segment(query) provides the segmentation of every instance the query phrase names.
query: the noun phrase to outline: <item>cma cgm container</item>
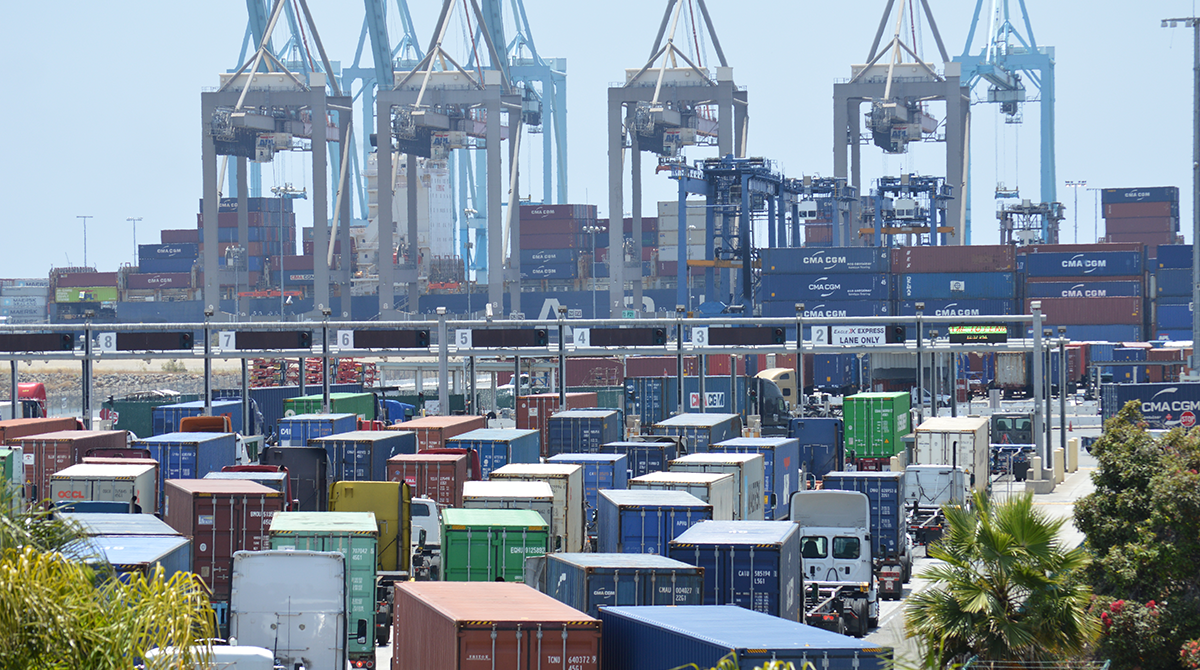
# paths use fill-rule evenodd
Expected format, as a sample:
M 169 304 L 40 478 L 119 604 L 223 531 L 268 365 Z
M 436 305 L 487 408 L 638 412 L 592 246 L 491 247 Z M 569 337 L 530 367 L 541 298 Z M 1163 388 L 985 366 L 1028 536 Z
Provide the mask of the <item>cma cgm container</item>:
M 1026 282 L 1023 287 L 1025 297 L 1031 299 L 1062 298 L 1142 297 L 1144 290 L 1143 283 L 1140 279 L 1135 281 L 1127 280 L 1092 281 L 1052 281 Z
M 309 440 L 309 446 L 323 447 L 328 457 L 331 468 L 329 473 L 330 481 L 386 481 L 386 463 L 391 456 L 404 453 L 416 453 L 416 437 L 414 433 L 405 431 L 353 431 Z
M 736 495 L 733 475 L 722 473 L 660 472 L 645 475 L 629 480 L 630 490 L 644 489 L 675 490 L 690 493 L 713 507 L 713 520 L 732 520 L 734 516 Z
M 284 511 L 282 493 L 253 482 L 239 481 L 171 479 L 167 481 L 163 519 L 182 535 L 192 540 L 192 568 L 210 588 L 213 600 L 226 601 L 230 597 L 233 555 L 236 551 L 259 551 L 269 548 L 268 529 L 274 516 Z
M 183 418 L 203 415 L 205 411 L 205 401 L 195 401 L 168 405 L 160 405 L 152 409 L 152 429 L 155 436 L 162 435 L 179 431 L 180 421 Z M 231 425 L 238 430 L 243 425 L 242 418 L 242 404 L 240 400 L 219 400 L 212 402 L 212 416 L 224 416 L 229 418 Z
M 594 616 L 598 615 L 600 606 L 681 605 L 703 605 L 704 583 L 704 569 L 688 563 L 653 554 L 625 554 L 567 553 L 548 555 L 546 563 L 546 593 L 557 600 Z
M 890 292 L 887 274 L 773 274 L 763 273 L 759 294 L 761 300 L 768 301 L 832 300 L 836 301 L 853 300 L 888 300 Z
M 566 407 L 559 407 L 559 395 L 555 393 L 521 396 L 517 398 L 516 428 L 527 430 L 537 430 L 540 435 L 541 456 L 548 457 L 549 425 L 549 418 L 559 410 L 590 408 L 596 408 L 598 403 L 598 395 L 593 392 L 565 393 Z
M 627 455 L 629 471 L 629 477 L 635 477 L 656 472 L 667 471 L 668 463 L 679 455 L 678 444 L 674 441 L 663 440 L 663 441 L 619 442 L 609 443 L 601 446 L 601 452 Z
M 846 397 L 844 401 L 843 414 L 845 425 L 845 448 L 847 453 L 853 453 L 856 458 L 891 458 L 903 449 L 901 438 L 909 433 L 911 429 L 909 412 L 911 399 L 910 393 L 894 393 L 864 393 Z
M 911 246 L 893 249 L 891 259 L 891 273 L 898 275 L 917 272 L 940 273 L 1011 272 L 1017 271 L 1015 249 L 1012 245 L 971 245 L 969 246 Z
M 236 465 L 236 436 L 231 433 L 211 433 L 189 432 L 185 433 L 169 433 L 135 441 L 132 446 L 148 450 L 152 458 L 160 463 L 159 482 L 160 509 L 165 499 L 165 481 L 172 479 L 199 479 L 211 472 L 219 472 L 224 466 Z
M 73 465 L 50 476 L 51 499 L 57 502 L 86 501 L 109 501 L 125 503 L 132 513 L 153 514 L 157 511 L 157 467 L 150 465 L 88 464 Z
M 337 552 L 343 556 L 345 581 L 347 650 L 351 667 L 365 667 L 357 662 L 375 664 L 376 559 L 378 540 L 378 527 L 373 514 L 365 512 L 285 512 L 278 515 L 270 525 L 270 550 Z
M 468 481 L 468 454 L 435 454 L 420 453 L 394 455 L 386 463 L 387 481 L 407 483 L 411 489 L 413 497 L 424 497 L 432 499 L 446 507 L 462 507 L 462 492 L 464 482 Z
M 779 520 L 788 518 L 791 494 L 800 488 L 799 468 L 800 456 L 799 443 L 798 439 L 782 438 L 736 438 L 710 446 L 708 455 L 712 456 L 720 453 L 735 454 L 760 454 L 763 458 L 764 479 L 763 508 L 763 517 L 767 520 Z
M 525 509 L 446 509 L 442 515 L 442 573 L 444 581 L 465 582 L 523 581 L 525 558 L 541 556 L 549 552 L 549 526 L 539 513 Z
M 874 274 L 885 274 L 889 271 L 890 261 L 887 249 L 878 247 L 795 247 L 763 248 L 762 266 L 765 274 L 857 273 Z
M 712 506 L 687 492 L 668 490 L 602 490 L 599 497 L 598 520 L 598 548 L 601 553 L 621 553 L 666 555 L 669 542 L 697 523 L 713 518 Z
M 525 585 L 500 583 L 458 584 L 443 582 L 407 582 L 397 586 L 395 593 L 395 629 L 391 670 L 504 668 L 514 670 L 569 668 L 573 670 L 599 670 L 601 637 L 599 621 Z
M 687 413 L 668 418 L 654 425 L 652 430 L 653 434 L 680 437 L 685 439 L 684 445 L 689 453 L 702 453 L 707 451 L 709 445 L 741 436 L 742 422 L 738 414 Z
M 123 536 L 103 535 L 89 537 L 85 544 L 111 565 L 118 579 L 125 581 L 133 574 L 139 574 L 151 578 L 157 566 L 163 566 L 165 579 L 169 579 L 177 573 L 193 572 L 191 540 L 176 534 L 164 535 L 127 535 Z
M 324 511 L 328 509 L 329 476 L 328 471 L 328 455 L 323 447 L 288 447 L 268 446 L 260 453 L 260 462 L 264 465 L 272 465 L 284 468 L 287 473 L 291 494 L 296 502 L 289 511 Z
M 536 430 L 508 429 L 478 429 L 459 435 L 447 441 L 447 448 L 472 448 L 479 454 L 480 470 L 479 478 L 486 478 L 490 472 L 510 463 L 535 463 L 539 461 L 541 450 L 540 444 L 541 434 Z
M 794 418 L 789 422 L 788 437 L 796 438 L 799 444 L 800 458 L 796 468 L 801 471 L 801 477 L 818 479 L 828 472 L 842 469 L 844 465 L 845 447 L 845 424 L 843 419 L 831 418 Z M 799 485 L 797 491 L 805 486 Z M 786 499 L 783 504 L 789 504 Z
M 983 492 L 988 491 L 990 475 L 990 424 L 987 417 L 935 417 L 928 419 L 916 428 L 912 463 L 922 465 L 948 465 L 964 468 L 974 489 Z
M 491 472 L 489 481 L 504 481 L 545 482 L 549 484 L 554 494 L 553 516 L 550 520 L 554 550 L 573 552 L 582 551 L 584 539 L 584 501 L 583 470 L 582 466 L 571 464 L 510 464 Z M 561 546 L 558 539 L 561 534 L 562 538 Z
M 36 502 L 50 498 L 50 476 L 76 463 L 81 454 L 96 448 L 120 448 L 126 446 L 126 431 L 97 431 L 63 430 L 10 439 L 9 446 L 21 448 L 23 455 L 23 468 L 25 480 L 25 493 L 28 500 Z
M 1129 402 L 1136 401 L 1148 427 L 1154 429 L 1169 429 L 1194 423 L 1200 412 L 1200 382 L 1176 382 L 1171 383 L 1121 384 L 1103 384 L 1101 396 L 1101 410 L 1104 421 L 1111 419 Z
M 599 491 L 607 489 L 627 489 L 628 473 L 628 458 L 625 454 L 607 453 L 597 453 L 595 454 L 560 454 L 547 460 L 547 464 L 573 464 L 581 466 L 584 496 L 588 508 L 593 514 L 597 508 Z M 588 525 L 594 524 L 589 513 Z
M 737 520 L 764 520 L 765 467 L 763 456 L 756 454 L 741 454 L 715 453 L 711 452 L 701 454 L 690 454 L 671 461 L 668 469 L 672 472 L 715 473 L 732 475 L 734 479 L 734 511 L 733 518 Z
M 452 438 L 477 430 L 486 428 L 486 419 L 482 416 L 427 416 L 396 424 L 389 428 L 393 430 L 410 431 L 416 433 L 417 451 L 428 449 L 448 447 Z
M 1029 277 L 1124 277 L 1140 275 L 1143 271 L 1142 253 L 1138 251 L 1090 251 L 1086 252 L 1048 252 L 1030 253 L 1025 255 L 1025 271 Z
M 280 446 L 307 446 L 312 439 L 351 432 L 356 430 L 358 426 L 358 417 L 354 414 L 298 414 L 281 419 L 278 424 L 278 436 Z
M 671 558 L 704 568 L 704 605 L 734 605 L 794 621 L 800 621 L 802 616 L 801 596 L 804 592 L 801 562 L 799 526 L 789 521 L 706 521 L 693 526 L 670 543 L 669 554 Z
M 703 667 L 714 667 L 731 654 L 742 668 L 757 667 L 771 661 L 790 663 L 799 668 L 815 665 L 825 670 L 883 670 L 892 667 L 892 650 L 877 643 L 860 640 L 781 618 L 733 606 L 653 606 L 649 607 L 606 607 L 600 613 L 604 634 L 603 656 L 605 667 L 626 670 L 657 670 L 674 667 L 683 659 Z
M 550 456 L 565 453 L 596 453 L 601 445 L 620 440 L 623 435 L 620 412 L 615 410 L 563 410 L 549 418 L 547 451 Z

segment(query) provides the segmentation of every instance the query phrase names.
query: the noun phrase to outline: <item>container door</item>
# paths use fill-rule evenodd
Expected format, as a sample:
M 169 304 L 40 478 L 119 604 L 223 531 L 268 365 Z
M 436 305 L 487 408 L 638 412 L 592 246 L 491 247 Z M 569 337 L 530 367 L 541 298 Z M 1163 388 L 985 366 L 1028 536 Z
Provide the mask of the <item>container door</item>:
M 236 535 L 241 524 L 234 506 L 234 499 L 228 497 L 198 496 L 192 499 L 194 519 L 193 556 L 193 571 L 201 577 L 213 592 L 214 600 L 227 600 L 230 594 L 232 562 L 233 553 L 237 551 Z

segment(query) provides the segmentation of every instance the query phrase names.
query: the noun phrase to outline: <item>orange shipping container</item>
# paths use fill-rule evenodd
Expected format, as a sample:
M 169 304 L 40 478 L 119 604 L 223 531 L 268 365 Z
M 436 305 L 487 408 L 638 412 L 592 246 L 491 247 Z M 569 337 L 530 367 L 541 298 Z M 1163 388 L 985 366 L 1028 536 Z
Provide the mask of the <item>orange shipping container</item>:
M 445 506 L 457 508 L 462 507 L 463 484 L 468 478 L 468 456 L 464 454 L 437 454 L 420 453 L 396 455 L 388 459 L 386 466 L 387 480 L 393 482 L 406 482 L 412 491 L 413 497 L 423 497 L 430 498 Z
M 402 430 L 415 432 L 417 437 L 417 451 L 444 447 L 447 439 L 474 430 L 486 428 L 486 419 L 482 416 L 426 416 L 389 426 L 389 430 Z

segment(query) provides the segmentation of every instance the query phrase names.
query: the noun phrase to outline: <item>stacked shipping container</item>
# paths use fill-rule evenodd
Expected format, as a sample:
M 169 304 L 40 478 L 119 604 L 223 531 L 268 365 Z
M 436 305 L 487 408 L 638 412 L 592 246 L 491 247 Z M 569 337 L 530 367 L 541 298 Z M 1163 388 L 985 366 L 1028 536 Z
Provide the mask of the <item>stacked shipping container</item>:
M 596 226 L 596 207 L 591 205 L 521 205 L 520 219 L 521 278 L 525 281 L 537 281 L 560 286 L 579 288 L 578 281 L 590 277 L 593 263 L 592 251 L 598 236 L 592 229 Z
M 238 198 L 220 198 L 218 215 L 218 264 L 223 267 L 227 265 L 226 254 L 231 247 L 240 246 L 244 251 L 243 271 L 239 283 L 244 291 L 261 287 L 265 272 L 269 269 L 276 275 L 280 274 L 280 257 L 284 257 L 283 268 L 285 286 L 296 288 L 311 287 L 313 269 L 312 256 L 294 256 L 296 248 L 296 227 L 291 198 L 247 198 L 248 240 L 238 240 Z M 197 222 L 198 234 L 197 241 L 198 253 L 203 253 L 205 242 L 203 235 L 204 211 L 201 199 Z M 277 275 L 273 284 L 278 285 Z
M 1150 246 L 1175 244 L 1179 228 L 1179 189 L 1175 187 L 1142 187 L 1138 188 L 1119 188 L 1101 189 L 1101 200 L 1104 210 L 1106 241 L 1118 243 L 1129 242 L 1143 243 Z
M 888 280 L 889 258 L 887 249 L 875 247 L 764 248 L 762 255 L 762 283 L 760 293 L 763 317 L 794 317 L 796 303 L 804 303 L 806 317 L 841 316 L 885 316 L 892 313 Z

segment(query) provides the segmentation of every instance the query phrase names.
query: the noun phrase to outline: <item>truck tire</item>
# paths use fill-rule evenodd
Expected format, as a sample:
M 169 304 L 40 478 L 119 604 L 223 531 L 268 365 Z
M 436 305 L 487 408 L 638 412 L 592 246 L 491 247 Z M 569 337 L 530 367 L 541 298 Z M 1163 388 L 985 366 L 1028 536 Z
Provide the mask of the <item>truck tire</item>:
M 381 629 L 377 627 L 376 638 L 376 646 L 388 646 L 390 639 L 390 627 L 385 627 Z
M 870 628 L 869 617 L 869 605 L 865 599 L 855 600 L 853 607 L 854 614 L 857 620 L 853 637 L 862 638 L 868 634 Z

